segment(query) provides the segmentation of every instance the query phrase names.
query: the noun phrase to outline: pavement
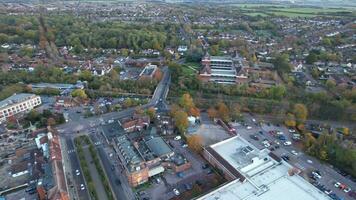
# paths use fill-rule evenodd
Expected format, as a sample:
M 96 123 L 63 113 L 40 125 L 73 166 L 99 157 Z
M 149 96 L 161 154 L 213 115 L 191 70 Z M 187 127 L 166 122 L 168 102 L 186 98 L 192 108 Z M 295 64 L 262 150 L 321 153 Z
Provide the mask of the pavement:
M 345 199 L 352 199 L 349 195 L 342 191 L 334 187 L 334 182 L 337 181 L 343 183 L 347 185 L 354 190 L 356 190 L 356 183 L 345 177 L 336 172 L 329 164 L 322 163 L 315 158 L 305 154 L 298 147 L 291 139 L 291 135 L 288 130 L 285 126 L 265 125 L 267 124 L 259 125 L 252 121 L 253 116 L 247 115 L 245 118 L 245 123 L 253 128 L 248 130 L 242 125 L 237 123 L 233 124 L 234 127 L 240 135 L 258 148 L 261 149 L 265 148 L 261 141 L 265 139 L 274 143 L 277 139 L 267 132 L 271 130 L 282 131 L 286 137 L 288 141 L 292 141 L 293 145 L 289 146 L 284 146 L 282 141 L 278 140 L 280 142 L 279 146 L 281 147 L 272 152 L 279 156 L 286 155 L 290 157 L 289 163 L 303 171 L 302 176 L 309 181 L 308 173 L 314 170 L 320 170 L 322 178 L 317 180 L 327 188 L 332 190 L 336 195 Z M 250 138 L 253 133 L 258 136 L 260 140 L 257 141 Z M 298 155 L 294 155 L 290 152 L 293 150 L 299 153 Z M 260 134 L 259 131 L 262 131 L 263 134 Z M 256 118 L 257 122 L 259 120 Z

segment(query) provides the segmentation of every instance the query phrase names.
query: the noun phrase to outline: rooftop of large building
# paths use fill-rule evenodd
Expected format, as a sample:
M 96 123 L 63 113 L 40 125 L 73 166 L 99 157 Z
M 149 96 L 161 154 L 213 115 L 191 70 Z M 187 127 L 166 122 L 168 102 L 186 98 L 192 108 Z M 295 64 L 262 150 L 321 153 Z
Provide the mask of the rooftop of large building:
M 160 157 L 165 155 L 172 154 L 173 151 L 172 150 L 166 142 L 160 137 L 155 137 L 151 139 L 147 141 L 146 140 L 146 144 L 152 153 L 153 152 L 156 156 Z
M 35 94 L 23 93 L 19 93 L 21 94 L 15 94 L 1 101 L 0 102 L 0 108 L 2 108 L 10 105 L 19 103 L 29 99 L 35 96 Z
M 119 152 L 122 156 L 129 171 L 135 171 L 137 166 L 138 168 L 140 164 L 140 163 L 144 161 L 142 157 L 138 151 L 132 143 L 127 137 L 126 135 L 121 135 L 123 136 L 116 137 L 115 141 L 118 147 Z
M 283 161 L 280 162 L 274 158 L 271 157 L 269 152 L 267 149 L 261 150 L 258 149 L 242 138 L 237 136 L 212 145 L 209 147 L 214 157 L 219 157 L 219 161 L 223 160 L 223 163 L 229 167 L 229 171 L 236 170 L 236 174 L 240 174 L 240 178 L 228 183 L 213 191 L 197 199 L 202 200 L 213 200 L 217 199 L 222 200 L 243 200 L 269 200 L 282 199 L 297 200 L 301 199 L 306 200 L 325 200 L 330 198 L 320 191 L 311 184 L 295 173 L 295 169 L 290 165 Z

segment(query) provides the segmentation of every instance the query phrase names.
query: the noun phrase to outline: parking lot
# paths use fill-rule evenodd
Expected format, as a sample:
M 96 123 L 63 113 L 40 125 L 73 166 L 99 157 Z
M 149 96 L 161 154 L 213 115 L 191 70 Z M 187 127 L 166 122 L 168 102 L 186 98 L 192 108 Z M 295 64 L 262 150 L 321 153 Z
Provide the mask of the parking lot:
M 194 133 L 193 134 L 201 135 L 203 139 L 203 145 L 205 146 L 213 144 L 223 140 L 229 138 L 230 136 L 222 127 L 214 123 L 207 115 L 207 113 L 201 113 L 201 124 L 197 131 Z
M 320 172 L 321 178 L 316 178 L 318 187 L 326 193 L 333 193 L 338 197 L 345 199 L 353 199 L 350 195 L 352 192 L 347 193 L 340 189 L 334 186 L 335 182 L 343 183 L 353 190 L 356 190 L 356 183 L 352 181 L 348 178 L 343 176 L 334 170 L 331 165 L 325 163 L 321 163 L 316 159 L 302 152 L 298 143 L 292 140 L 292 133 L 284 126 L 280 124 L 260 123 L 258 119 L 254 119 L 254 117 L 247 115 L 244 123 L 234 123 L 233 126 L 242 137 L 260 149 L 267 148 L 271 149 L 277 155 L 283 158 L 288 162 L 302 171 L 301 175 L 310 182 L 315 182 L 311 178 L 311 172 L 317 170 Z M 277 133 L 284 136 L 283 140 L 279 139 Z M 290 141 L 292 145 L 284 144 L 285 141 Z M 268 141 L 269 145 L 265 145 L 264 141 Z

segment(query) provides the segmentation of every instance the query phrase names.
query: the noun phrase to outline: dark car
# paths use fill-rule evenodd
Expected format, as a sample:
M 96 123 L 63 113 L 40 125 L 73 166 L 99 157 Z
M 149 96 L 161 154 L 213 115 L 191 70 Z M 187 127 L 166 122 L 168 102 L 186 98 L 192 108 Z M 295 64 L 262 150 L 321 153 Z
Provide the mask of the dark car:
M 202 169 L 206 169 L 210 166 L 208 164 L 204 164 L 203 166 L 202 164 Z
M 187 190 L 191 190 L 192 188 L 192 184 L 188 183 L 186 184 L 184 184 L 184 188 Z
M 199 180 L 198 179 L 195 183 L 200 186 L 204 185 L 203 184 L 203 182 Z
M 285 161 L 289 161 L 290 160 L 289 156 L 284 155 L 280 157 Z
M 250 138 L 257 141 L 259 140 L 258 136 L 254 135 L 250 135 Z

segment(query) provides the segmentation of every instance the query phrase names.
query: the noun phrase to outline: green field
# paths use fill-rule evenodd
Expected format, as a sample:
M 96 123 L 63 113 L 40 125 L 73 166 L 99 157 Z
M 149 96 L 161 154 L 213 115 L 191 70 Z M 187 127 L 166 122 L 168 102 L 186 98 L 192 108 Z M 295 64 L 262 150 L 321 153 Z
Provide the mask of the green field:
M 244 15 L 255 16 L 261 15 L 262 16 L 274 15 L 290 17 L 304 17 L 325 16 L 335 16 L 356 17 L 356 7 L 339 8 L 341 7 L 335 8 L 312 7 L 292 7 L 280 5 L 268 4 L 234 4 L 240 8 Z

